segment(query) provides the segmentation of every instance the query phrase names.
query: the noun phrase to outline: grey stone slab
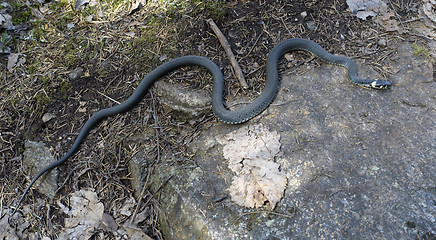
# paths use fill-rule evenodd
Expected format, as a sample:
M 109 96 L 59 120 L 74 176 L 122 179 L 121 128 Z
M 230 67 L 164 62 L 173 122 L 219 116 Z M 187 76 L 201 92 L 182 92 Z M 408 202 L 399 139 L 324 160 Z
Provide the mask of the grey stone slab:
M 398 48 L 398 62 L 386 63 L 401 71 L 388 76 L 393 85 L 392 90 L 384 91 L 369 90 L 357 87 L 347 81 L 345 68 L 324 64 L 301 75 L 283 76 L 281 89 L 276 100 L 264 113 L 245 124 L 235 126 L 216 124 L 199 135 L 189 147 L 193 154 L 197 165 L 192 167 L 170 165 L 178 156 L 163 156 L 163 164 L 158 166 L 154 180 L 156 186 L 164 186 L 160 191 L 161 223 L 166 239 L 435 239 L 436 232 L 436 83 L 433 77 L 432 64 L 426 59 L 414 55 L 410 44 L 405 43 Z M 288 176 L 288 185 L 284 196 L 272 213 L 263 209 L 249 209 L 238 206 L 225 197 L 233 175 L 222 155 L 222 147 L 217 141 L 231 131 L 254 123 L 261 123 L 280 133 L 281 150 L 276 159 Z M 359 63 L 361 77 L 379 77 L 377 73 L 365 64 Z
M 48 147 L 46 147 L 43 142 L 27 141 L 25 143 L 25 149 L 23 155 L 23 165 L 28 172 L 27 176 L 34 176 L 41 170 L 45 167 L 54 162 L 55 160 Z M 39 192 L 49 197 L 49 198 L 53 198 L 56 190 L 58 186 L 57 184 L 58 170 L 54 169 L 41 177 L 40 180 L 35 183 L 34 186 Z

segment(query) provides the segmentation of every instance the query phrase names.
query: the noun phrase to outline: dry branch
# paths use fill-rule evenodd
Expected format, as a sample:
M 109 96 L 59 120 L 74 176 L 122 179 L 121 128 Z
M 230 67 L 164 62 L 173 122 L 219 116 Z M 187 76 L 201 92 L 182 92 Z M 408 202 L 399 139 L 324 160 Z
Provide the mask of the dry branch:
M 235 57 L 227 40 L 221 31 L 212 19 L 208 19 L 207 21 L 210 26 L 216 35 L 224 49 L 229 58 L 232 65 L 235 71 L 236 75 L 237 78 L 242 88 L 247 89 L 248 85 L 244 77 L 241 69 L 238 63 L 237 62 Z

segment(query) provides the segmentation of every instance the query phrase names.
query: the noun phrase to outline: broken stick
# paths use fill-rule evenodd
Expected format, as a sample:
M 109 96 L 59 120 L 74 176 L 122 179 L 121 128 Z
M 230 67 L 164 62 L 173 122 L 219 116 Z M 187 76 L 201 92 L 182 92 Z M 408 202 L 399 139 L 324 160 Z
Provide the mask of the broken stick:
M 210 26 L 216 35 L 224 49 L 229 58 L 232 65 L 235 71 L 236 76 L 242 88 L 247 89 L 248 85 L 244 77 L 241 69 L 238 63 L 237 62 L 235 57 L 233 53 L 227 40 L 221 31 L 212 19 L 208 19 L 207 21 Z

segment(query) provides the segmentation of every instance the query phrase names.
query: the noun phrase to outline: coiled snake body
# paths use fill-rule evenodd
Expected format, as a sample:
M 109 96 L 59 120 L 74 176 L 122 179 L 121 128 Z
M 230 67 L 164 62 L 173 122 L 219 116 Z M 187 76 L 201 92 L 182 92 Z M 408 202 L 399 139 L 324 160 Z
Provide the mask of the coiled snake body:
M 221 121 L 230 124 L 239 124 L 245 122 L 259 114 L 267 108 L 276 97 L 279 87 L 278 63 L 282 55 L 287 52 L 297 50 L 306 51 L 312 53 L 322 60 L 328 63 L 342 66 L 348 68 L 348 77 L 352 83 L 366 88 L 379 89 L 388 89 L 391 85 L 387 80 L 362 79 L 357 76 L 357 67 L 353 60 L 343 57 L 330 54 L 319 45 L 307 39 L 299 39 L 295 38 L 286 40 L 280 43 L 273 48 L 268 57 L 266 65 L 266 84 L 261 94 L 250 104 L 241 109 L 234 111 L 230 111 L 224 106 L 223 101 L 224 82 L 222 73 L 219 67 L 213 62 L 205 57 L 197 56 L 184 56 L 169 61 L 161 65 L 144 77 L 133 94 L 127 100 L 116 106 L 100 110 L 90 117 L 81 130 L 71 148 L 62 158 L 39 171 L 26 188 L 14 210 L 13 215 L 17 210 L 30 188 L 40 176 L 62 164 L 79 149 L 80 145 L 91 130 L 104 118 L 128 111 L 137 105 L 146 94 L 154 82 L 170 72 L 182 67 L 190 65 L 195 65 L 203 67 L 209 70 L 212 75 L 214 80 L 213 87 L 212 102 L 214 114 Z

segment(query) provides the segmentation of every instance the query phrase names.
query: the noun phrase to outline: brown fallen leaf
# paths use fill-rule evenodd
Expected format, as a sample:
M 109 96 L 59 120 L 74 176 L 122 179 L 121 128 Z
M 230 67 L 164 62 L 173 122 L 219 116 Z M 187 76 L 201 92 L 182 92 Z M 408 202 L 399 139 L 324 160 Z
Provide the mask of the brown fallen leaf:
M 400 30 L 399 23 L 395 18 L 395 14 L 394 11 L 390 10 L 388 10 L 384 12 L 379 16 L 378 16 L 376 20 L 379 24 L 383 26 L 386 31 L 390 31 L 390 32 L 394 31 L 398 31 Z

